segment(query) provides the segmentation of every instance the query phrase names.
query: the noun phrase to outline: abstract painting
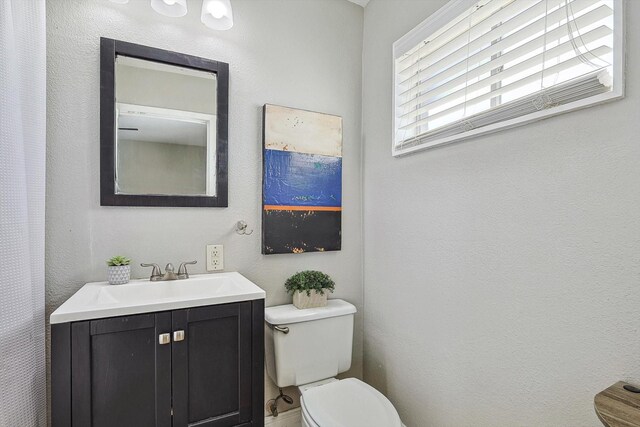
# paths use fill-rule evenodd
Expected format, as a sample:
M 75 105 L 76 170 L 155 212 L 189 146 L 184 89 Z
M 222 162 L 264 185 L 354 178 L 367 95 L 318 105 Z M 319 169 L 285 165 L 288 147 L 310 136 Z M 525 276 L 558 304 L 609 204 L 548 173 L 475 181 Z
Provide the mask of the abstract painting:
M 342 117 L 267 104 L 263 111 L 263 201 L 262 254 L 296 253 L 341 250 L 342 172 Z

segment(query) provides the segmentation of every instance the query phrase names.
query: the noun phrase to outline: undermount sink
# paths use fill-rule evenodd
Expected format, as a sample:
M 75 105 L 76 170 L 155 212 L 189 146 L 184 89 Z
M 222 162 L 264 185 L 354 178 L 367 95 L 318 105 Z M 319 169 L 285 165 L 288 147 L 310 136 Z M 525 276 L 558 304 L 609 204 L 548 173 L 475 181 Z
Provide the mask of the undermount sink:
M 124 285 L 110 285 L 106 282 L 87 283 L 50 315 L 50 324 L 159 311 L 252 300 L 265 298 L 265 291 L 237 272 L 193 275 L 188 279 L 181 280 L 152 282 L 148 280 L 134 280 Z

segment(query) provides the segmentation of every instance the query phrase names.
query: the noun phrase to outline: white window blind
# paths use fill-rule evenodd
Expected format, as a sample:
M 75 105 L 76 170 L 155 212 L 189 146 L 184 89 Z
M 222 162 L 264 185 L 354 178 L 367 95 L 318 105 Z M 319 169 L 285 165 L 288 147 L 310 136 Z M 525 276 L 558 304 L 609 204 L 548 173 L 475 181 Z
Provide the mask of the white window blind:
M 532 121 L 550 115 L 616 98 L 622 97 L 622 1 L 618 0 L 454 0 L 394 44 L 394 129 L 393 154 L 397 155 Z

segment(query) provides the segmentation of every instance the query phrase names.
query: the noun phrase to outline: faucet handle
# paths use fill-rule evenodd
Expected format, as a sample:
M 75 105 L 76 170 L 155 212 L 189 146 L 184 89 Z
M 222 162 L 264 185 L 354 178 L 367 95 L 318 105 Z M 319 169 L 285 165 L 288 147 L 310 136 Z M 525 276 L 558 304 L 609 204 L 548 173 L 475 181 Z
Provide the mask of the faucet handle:
M 153 267 L 151 274 L 150 280 L 152 281 L 156 281 L 161 279 L 162 278 L 162 274 L 160 268 L 157 264 L 153 263 L 141 263 L 140 265 L 143 267 Z
M 186 265 L 192 265 L 197 264 L 197 261 L 193 260 L 195 261 L 183 262 L 181 263 L 179 267 L 178 272 L 177 274 L 179 279 L 185 279 L 189 278 L 189 276 Z

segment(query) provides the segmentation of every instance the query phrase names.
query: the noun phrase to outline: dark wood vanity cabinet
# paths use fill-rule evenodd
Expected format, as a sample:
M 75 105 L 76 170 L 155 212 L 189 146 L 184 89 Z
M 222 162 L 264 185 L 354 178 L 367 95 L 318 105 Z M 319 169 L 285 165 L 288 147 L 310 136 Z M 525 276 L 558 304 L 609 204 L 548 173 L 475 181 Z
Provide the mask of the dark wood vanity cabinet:
M 130 425 L 167 427 L 171 426 L 171 369 L 171 343 L 162 345 L 158 342 L 158 335 L 170 331 L 172 312 L 161 312 L 70 323 L 71 357 L 71 426 L 101 427 Z
M 52 325 L 52 427 L 219 427 L 264 425 L 263 406 L 263 338 L 264 300 L 251 301 L 66 323 Z

